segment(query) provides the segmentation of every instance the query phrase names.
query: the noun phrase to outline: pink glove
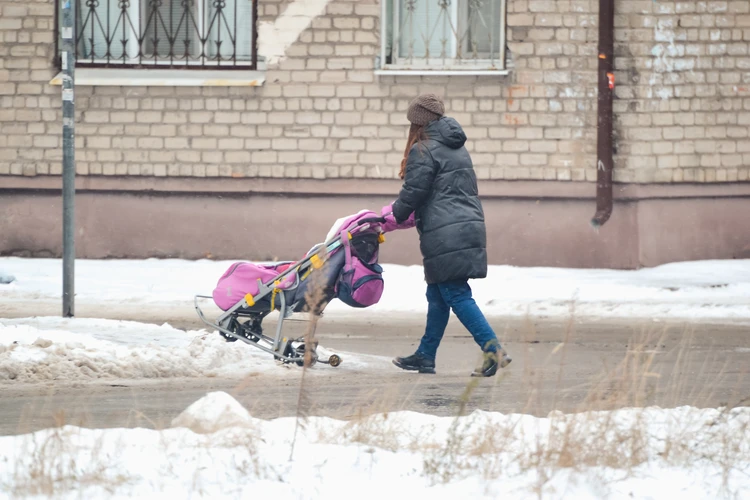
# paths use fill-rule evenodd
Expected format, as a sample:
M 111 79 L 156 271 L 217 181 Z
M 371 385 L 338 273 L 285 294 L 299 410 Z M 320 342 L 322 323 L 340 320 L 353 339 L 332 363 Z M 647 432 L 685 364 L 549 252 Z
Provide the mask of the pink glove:
M 396 221 L 394 215 L 393 217 L 392 205 L 387 205 L 381 209 L 381 216 L 385 218 L 386 222 L 382 226 L 382 230 L 386 233 L 401 229 L 408 229 L 413 227 L 416 225 L 414 213 L 411 214 L 408 219 L 400 224 Z

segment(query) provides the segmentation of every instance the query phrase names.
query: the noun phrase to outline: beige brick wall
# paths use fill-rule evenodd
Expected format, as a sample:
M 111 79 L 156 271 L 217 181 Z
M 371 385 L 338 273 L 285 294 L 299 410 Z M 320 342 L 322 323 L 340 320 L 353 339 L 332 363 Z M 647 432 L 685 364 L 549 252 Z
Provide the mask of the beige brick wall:
M 465 77 L 375 76 L 373 70 L 379 47 L 380 6 L 373 0 L 333 0 L 287 52 L 287 58 L 268 72 L 264 87 L 78 87 L 77 92 L 77 170 L 80 175 L 109 175 L 226 177 L 395 178 L 406 134 L 405 108 L 418 92 L 433 91 L 445 96 L 448 112 L 465 126 L 477 172 L 481 179 L 595 180 L 597 0 L 508 0 L 508 37 L 515 67 L 510 77 Z M 623 182 L 747 182 L 750 170 L 750 2 L 746 0 L 704 1 L 616 0 L 616 180 Z M 0 175 L 52 175 L 61 173 L 61 89 L 47 84 L 52 77 L 54 5 L 52 0 L 0 0 Z M 286 6 L 273 0 L 259 0 L 262 19 L 273 20 Z

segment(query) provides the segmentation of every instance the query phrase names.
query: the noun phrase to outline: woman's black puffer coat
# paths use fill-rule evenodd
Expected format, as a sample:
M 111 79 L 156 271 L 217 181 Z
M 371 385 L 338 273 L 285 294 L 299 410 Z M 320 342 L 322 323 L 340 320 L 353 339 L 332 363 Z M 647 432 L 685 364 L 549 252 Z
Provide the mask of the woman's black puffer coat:
M 420 247 L 423 258 L 425 277 L 428 284 L 436 284 L 454 280 L 462 280 L 487 277 L 486 231 L 483 209 L 478 196 L 477 181 L 470 156 L 465 147 L 466 135 L 457 121 L 449 117 L 443 117 L 426 125 L 427 139 L 413 146 L 408 154 L 404 183 L 398 198 L 392 205 L 395 219 L 400 223 L 404 221 L 414 212 L 417 229 L 420 235 Z

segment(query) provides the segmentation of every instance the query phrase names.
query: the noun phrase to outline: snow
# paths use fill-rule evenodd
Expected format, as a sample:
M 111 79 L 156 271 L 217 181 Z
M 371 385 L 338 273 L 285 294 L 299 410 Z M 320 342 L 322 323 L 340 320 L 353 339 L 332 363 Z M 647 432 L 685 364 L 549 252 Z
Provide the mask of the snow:
M 11 275 L 7 274 L 2 270 L 0 270 L 0 285 L 8 284 L 12 283 L 15 279 L 15 277 Z
M 252 422 L 252 418 L 247 410 L 238 402 L 225 392 L 212 392 L 191 405 L 172 421 L 172 427 L 185 427 L 197 433 L 213 433 L 223 429 L 239 426 L 249 426 Z
M 460 418 L 438 417 L 407 412 L 378 415 L 355 421 L 340 421 L 322 417 L 286 418 L 267 421 L 254 418 L 226 393 L 210 393 L 186 409 L 168 429 L 89 429 L 67 426 L 24 435 L 0 437 L 0 497 L 110 498 L 161 497 L 251 498 L 302 499 L 310 498 L 363 499 L 401 498 L 424 495 L 436 499 L 471 498 L 669 499 L 750 498 L 750 409 L 647 408 L 563 415 L 555 411 L 546 418 L 478 411 Z M 193 432 L 185 422 L 200 422 L 199 433 Z
M 509 266 L 490 266 L 487 279 L 471 281 L 475 298 L 485 313 L 491 316 L 512 316 L 567 317 L 574 307 L 576 316 L 595 318 L 663 318 L 722 321 L 750 321 L 750 260 L 716 260 L 674 263 L 634 271 L 624 270 L 544 268 L 525 268 Z M 194 318 L 193 297 L 197 294 L 210 295 L 219 278 L 232 262 L 201 260 L 196 261 L 147 259 L 143 260 L 76 260 L 76 303 L 78 307 L 95 306 L 103 316 L 112 311 L 137 314 L 149 312 L 156 316 L 178 312 Z M 35 303 L 60 306 L 62 282 L 61 260 L 57 259 L 0 258 L 0 267 L 15 275 L 16 279 L 12 284 L 0 285 L 0 316 Z M 342 316 L 370 321 L 391 313 L 417 314 L 421 316 L 426 312 L 425 285 L 421 266 L 401 266 L 385 264 L 385 292 L 379 304 L 364 310 L 350 308 L 335 300 L 325 310 L 326 316 Z M 201 303 L 211 318 L 220 312 L 209 299 Z
M 179 377 L 243 377 L 255 373 L 284 374 L 287 368 L 276 363 L 269 354 L 240 343 L 226 343 L 219 335 L 202 330 L 184 332 L 171 326 L 101 319 L 41 317 L 0 320 L 0 381 L 22 382 L 77 381 Z M 526 316 L 562 318 L 574 313 L 577 317 L 709 320 L 716 322 L 750 322 L 750 259 L 677 263 L 635 271 L 562 269 L 490 266 L 488 279 L 472 281 L 475 298 L 487 316 Z M 193 308 L 193 295 L 210 293 L 230 262 L 167 260 L 79 260 L 76 264 L 76 305 L 95 309 L 97 315 L 107 315 L 116 310 L 125 317 L 139 317 L 148 312 L 153 317 L 197 317 Z M 35 311 L 45 304 L 59 307 L 61 292 L 61 262 L 57 259 L 2 258 L 0 268 L 17 276 L 13 283 L 0 285 L 0 316 L 17 315 L 17 311 Z M 421 317 L 427 312 L 422 267 L 385 265 L 385 292 L 379 304 L 367 309 L 353 309 L 335 300 L 325 309 L 325 316 L 371 321 L 398 313 Z M 344 363 L 336 370 L 385 369 L 391 366 L 386 358 L 343 353 Z M 202 306 L 211 317 L 221 312 L 206 299 Z
M 240 342 L 228 343 L 217 334 L 203 330 L 185 332 L 165 324 L 160 326 L 128 321 L 77 318 L 71 319 L 40 317 L 41 318 L 0 319 L 0 383 L 8 381 L 30 383 L 55 381 L 74 382 L 121 379 L 133 380 L 184 377 L 211 377 L 240 378 L 259 373 L 289 375 L 288 366 L 276 362 L 271 355 Z M 390 365 L 385 358 L 345 353 L 340 353 L 345 362 L 335 369 L 345 372 L 362 369 L 373 370 Z M 319 348 L 321 355 L 326 350 Z

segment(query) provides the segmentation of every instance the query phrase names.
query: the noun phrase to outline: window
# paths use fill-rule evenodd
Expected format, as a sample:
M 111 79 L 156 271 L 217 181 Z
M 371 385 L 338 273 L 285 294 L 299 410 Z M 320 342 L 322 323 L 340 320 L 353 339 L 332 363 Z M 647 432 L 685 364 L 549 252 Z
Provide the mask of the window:
M 76 0 L 76 51 L 77 67 L 100 67 L 220 69 L 231 68 L 255 69 L 257 64 L 256 37 L 256 2 L 252 0 Z
M 505 27 L 506 0 L 383 0 L 382 24 L 381 69 L 383 73 L 403 72 L 412 73 L 504 73 L 506 68 Z

